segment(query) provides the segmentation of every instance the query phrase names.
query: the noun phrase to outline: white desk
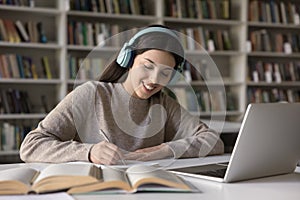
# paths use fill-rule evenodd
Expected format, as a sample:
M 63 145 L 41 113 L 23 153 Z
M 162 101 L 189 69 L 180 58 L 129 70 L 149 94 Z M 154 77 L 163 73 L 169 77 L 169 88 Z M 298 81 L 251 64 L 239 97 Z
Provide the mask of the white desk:
M 203 180 L 189 178 L 190 181 L 200 189 L 203 193 L 140 193 L 125 195 L 103 195 L 99 196 L 95 195 L 78 195 L 74 197 L 78 200 L 94 200 L 92 199 L 111 200 L 119 199 L 124 200 L 153 200 L 157 199 L 170 200 L 269 200 L 289 200 L 300 199 L 300 169 L 298 166 L 298 173 L 287 175 L 277 176 L 270 178 L 257 179 L 250 181 L 228 184 L 219 183 Z
M 77 200 L 95 200 L 99 199 L 104 200 L 153 200 L 157 199 L 170 200 L 242 200 L 265 200 L 269 199 L 276 200 L 281 200 L 300 199 L 300 167 L 297 167 L 295 172 L 296 173 L 265 178 L 257 179 L 235 183 L 228 184 L 224 183 L 220 183 L 194 178 L 184 178 L 197 187 L 202 192 L 198 193 L 144 193 L 107 195 L 98 195 L 90 194 L 76 195 L 73 197 Z M 213 156 L 200 159 L 182 159 L 175 162 L 163 161 L 160 163 L 168 165 L 168 168 L 179 166 L 189 166 L 197 163 L 204 164 L 212 163 L 216 160 L 221 161 L 228 161 L 231 155 L 225 155 L 223 156 Z M 0 170 L 23 165 L 25 164 L 8 164 L 6 165 L 0 165 Z M 37 164 L 29 164 L 33 166 Z
M 295 173 L 291 174 L 270 177 L 228 184 L 224 183 L 219 183 L 211 181 L 189 177 L 184 178 L 199 189 L 202 193 L 140 193 L 124 195 L 103 195 L 99 196 L 95 195 L 77 195 L 73 197 L 78 200 L 95 200 L 93 199 L 110 200 L 120 199 L 123 200 L 153 200 L 157 199 L 170 200 L 269 200 L 267 199 L 276 200 L 283 200 L 300 199 L 300 167 L 297 167 Z M 198 159 L 186 159 L 178 160 L 168 167 L 171 168 L 177 166 L 189 166 L 197 163 L 204 164 L 214 163 L 215 160 L 222 161 L 228 161 L 231 155 L 226 155 L 224 156 L 215 156 Z

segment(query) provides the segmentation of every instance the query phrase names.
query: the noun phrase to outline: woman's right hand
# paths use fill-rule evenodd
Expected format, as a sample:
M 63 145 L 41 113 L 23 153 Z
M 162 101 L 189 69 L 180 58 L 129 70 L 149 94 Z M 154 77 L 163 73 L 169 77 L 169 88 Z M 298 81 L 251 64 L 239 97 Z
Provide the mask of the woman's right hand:
M 92 146 L 89 155 L 89 160 L 94 163 L 97 164 L 111 165 L 119 163 L 122 159 L 123 157 L 123 155 L 119 148 L 115 145 L 111 143 L 104 141 L 102 141 Z

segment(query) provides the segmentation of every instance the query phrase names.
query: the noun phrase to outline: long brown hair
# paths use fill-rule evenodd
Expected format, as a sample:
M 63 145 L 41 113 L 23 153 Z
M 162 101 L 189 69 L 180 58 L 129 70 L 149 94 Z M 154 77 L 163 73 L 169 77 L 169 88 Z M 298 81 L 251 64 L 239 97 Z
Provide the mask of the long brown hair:
M 153 49 L 157 49 L 166 51 L 172 54 L 174 57 L 176 64 L 174 68 L 176 70 L 180 64 L 184 61 L 184 51 L 182 46 L 178 39 L 170 36 L 171 35 L 161 32 L 156 32 L 154 33 L 148 33 L 138 37 L 132 46 L 133 50 L 133 55 L 135 56 L 143 53 L 146 51 Z M 117 55 L 107 66 L 101 75 L 98 81 L 105 82 L 121 82 L 125 80 L 127 72 L 131 66 L 128 68 L 121 67 L 116 61 Z M 164 28 L 169 29 L 168 27 L 160 25 L 151 25 L 150 27 L 160 27 Z

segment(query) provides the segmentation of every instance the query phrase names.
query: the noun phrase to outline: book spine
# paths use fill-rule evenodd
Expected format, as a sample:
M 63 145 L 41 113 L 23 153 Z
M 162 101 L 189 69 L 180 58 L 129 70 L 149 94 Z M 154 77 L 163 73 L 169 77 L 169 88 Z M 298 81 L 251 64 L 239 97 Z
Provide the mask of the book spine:
M 6 28 L 3 20 L 0 18 L 0 32 L 1 40 L 4 41 L 9 41 L 9 40 Z
M 12 127 L 9 123 L 5 122 L 4 124 L 3 122 L 2 135 L 1 133 L 3 142 L 2 145 L 2 149 L 5 151 L 14 150 L 15 144 L 15 142 L 13 126 Z
M 22 41 L 27 42 L 31 41 L 30 40 L 29 36 L 24 26 L 20 20 L 17 20 L 15 23 L 16 26 L 22 38 Z
M 52 74 L 50 66 L 48 57 L 47 56 L 43 56 L 42 58 L 42 62 L 44 71 L 44 73 L 47 79 L 52 79 Z
M 8 102 L 8 97 L 6 91 L 6 90 L 1 89 L 1 91 L 0 89 L 1 93 L 2 105 L 3 103 L 5 113 L 7 114 L 11 113 L 11 108 Z

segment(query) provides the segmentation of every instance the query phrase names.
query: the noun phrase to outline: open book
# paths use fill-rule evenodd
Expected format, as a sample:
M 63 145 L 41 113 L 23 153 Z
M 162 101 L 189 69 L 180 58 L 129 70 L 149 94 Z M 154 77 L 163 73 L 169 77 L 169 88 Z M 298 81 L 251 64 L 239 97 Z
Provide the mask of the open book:
M 26 166 L 9 169 L 0 171 L 0 194 L 18 194 L 39 193 L 43 193 L 64 190 L 77 186 L 87 184 L 94 183 L 100 181 L 102 178 L 98 168 L 92 164 L 76 164 L 64 163 L 62 164 L 51 164 L 40 171 Z
M 134 165 L 125 170 L 121 170 L 116 168 L 110 167 L 106 167 L 102 169 L 103 179 L 98 182 L 72 188 L 67 191 L 71 194 L 80 193 L 111 189 L 120 189 L 125 192 L 129 193 L 133 193 L 139 191 L 181 191 L 187 192 L 192 191 L 191 187 L 182 179 L 178 176 L 173 173 L 157 168 L 153 166 L 145 165 Z
M 132 193 L 137 191 L 139 187 L 147 185 L 150 191 L 154 184 L 162 187 L 169 188 L 169 191 L 181 191 L 191 191 L 190 187 L 178 176 L 170 172 L 150 166 L 144 165 L 134 165 L 125 170 L 111 167 L 98 167 L 92 164 L 86 163 L 64 163 L 62 164 L 51 164 L 40 171 L 26 166 L 4 170 L 0 171 L 0 194 L 18 194 L 39 193 L 43 193 L 59 191 L 66 191 L 71 194 L 76 193 L 81 193 L 111 189 L 119 189 L 125 192 Z

